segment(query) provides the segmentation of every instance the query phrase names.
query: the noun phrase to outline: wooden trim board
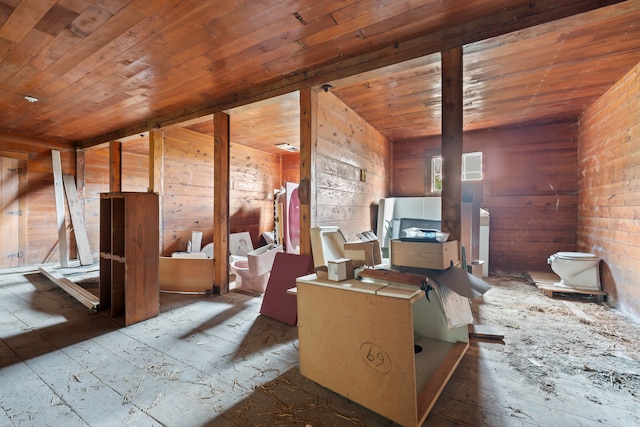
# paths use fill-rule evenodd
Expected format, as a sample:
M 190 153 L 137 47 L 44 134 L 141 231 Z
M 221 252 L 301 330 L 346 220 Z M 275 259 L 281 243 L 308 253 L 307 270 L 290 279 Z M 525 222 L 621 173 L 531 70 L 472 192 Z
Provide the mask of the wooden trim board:
M 75 237 L 77 246 L 78 256 L 81 265 L 90 265 L 93 263 L 93 259 L 86 230 L 79 200 L 78 199 L 75 181 L 73 175 L 65 174 L 63 176 L 64 187 Z
M 69 263 L 68 248 L 66 234 L 66 226 L 64 202 L 64 194 L 62 176 L 62 172 L 60 152 L 56 150 L 51 150 L 52 159 L 52 163 L 54 182 L 54 190 L 56 205 L 56 212 L 58 235 L 58 243 L 60 263 L 61 267 L 68 267 Z
M 54 271 L 52 267 L 39 266 L 39 271 L 53 282 L 64 290 L 77 300 L 87 307 L 96 312 L 99 312 L 99 298 L 90 292 L 65 277 L 61 274 Z
M 417 396 L 418 421 L 418 425 L 422 425 L 442 392 L 447 383 L 468 349 L 470 343 L 462 342 L 456 342 L 451 349 L 440 363 L 435 371 L 431 376 L 429 380 Z

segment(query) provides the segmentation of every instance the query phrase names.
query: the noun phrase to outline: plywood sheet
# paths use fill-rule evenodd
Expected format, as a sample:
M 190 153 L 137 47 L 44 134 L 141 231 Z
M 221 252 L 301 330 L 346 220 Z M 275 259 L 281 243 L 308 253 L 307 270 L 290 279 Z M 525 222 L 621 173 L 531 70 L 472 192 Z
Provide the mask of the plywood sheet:
M 309 274 L 313 267 L 313 260 L 311 256 L 307 255 L 300 255 L 280 252 L 276 254 L 270 276 L 268 281 L 260 311 L 262 315 L 278 320 L 291 325 L 296 325 L 297 321 L 297 305 L 296 296 L 287 293 L 287 290 L 296 287 L 296 278 Z
M 84 222 L 81 205 L 78 199 L 75 181 L 73 175 L 64 174 L 63 179 L 65 192 L 69 209 L 78 251 L 78 258 L 81 265 L 90 265 L 93 263 L 93 259 Z

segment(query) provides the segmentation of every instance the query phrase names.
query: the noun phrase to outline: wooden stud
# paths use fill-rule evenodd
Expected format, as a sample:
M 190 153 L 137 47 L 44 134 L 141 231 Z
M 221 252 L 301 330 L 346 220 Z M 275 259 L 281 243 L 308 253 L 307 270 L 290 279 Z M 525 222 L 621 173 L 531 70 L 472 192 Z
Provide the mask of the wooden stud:
M 318 106 L 318 93 L 315 89 L 309 88 L 305 88 L 300 91 L 300 183 L 299 187 L 300 209 L 300 254 L 312 255 L 310 229 L 315 225 L 316 215 L 316 209 L 315 166 L 318 130 L 317 126 Z
M 76 183 L 75 181 L 78 198 L 82 201 L 81 206 L 83 218 L 84 218 L 84 198 L 85 176 L 86 156 L 86 152 L 82 150 L 77 150 L 75 153 L 75 157 L 76 171 L 75 175 Z
M 163 174 L 164 170 L 164 131 L 158 130 L 153 130 L 149 132 L 149 183 L 148 192 L 155 192 L 161 195 L 163 191 L 164 178 Z
M 57 150 L 52 150 L 52 159 L 54 183 L 54 191 L 56 203 L 56 216 L 57 220 L 60 261 L 60 267 L 69 267 L 69 259 L 66 232 L 65 210 L 64 203 L 64 194 L 62 176 L 62 169 L 60 156 L 60 152 Z
M 111 141 L 109 144 L 110 161 L 109 182 L 109 192 L 122 192 L 122 143 L 119 141 Z
M 443 175 L 442 192 L 442 231 L 450 234 L 449 240 L 460 240 L 461 236 L 462 196 L 461 180 L 463 145 L 463 130 L 462 79 L 463 75 L 462 64 L 462 47 L 456 47 L 441 53 L 442 57 L 442 130 Z
M 151 130 L 149 133 L 149 183 L 148 192 L 156 192 L 159 196 L 159 243 L 159 255 L 163 255 L 164 251 L 164 212 L 163 205 L 164 183 L 164 150 L 165 138 L 164 131 L 158 130 Z
M 229 199 L 230 177 L 230 116 L 225 113 L 215 113 L 213 117 L 214 123 L 214 210 L 213 214 L 214 270 L 214 286 L 218 287 L 220 294 L 228 293 L 229 289 L 229 247 L 228 243 L 229 227 Z

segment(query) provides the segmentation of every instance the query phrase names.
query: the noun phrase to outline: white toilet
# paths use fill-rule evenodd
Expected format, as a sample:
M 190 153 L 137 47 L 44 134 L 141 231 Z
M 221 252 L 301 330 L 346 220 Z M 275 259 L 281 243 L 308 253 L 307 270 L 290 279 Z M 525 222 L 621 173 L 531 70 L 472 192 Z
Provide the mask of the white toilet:
M 230 263 L 230 268 L 233 273 L 236 274 L 236 287 L 241 289 L 252 290 L 263 293 L 265 292 L 269 276 L 268 272 L 261 275 L 257 275 L 251 271 L 248 260 L 245 258 L 243 259 L 236 259 Z
M 600 290 L 599 269 L 599 258 L 590 253 L 574 252 L 558 252 L 548 258 L 548 264 L 550 264 L 553 271 L 560 277 L 561 281 L 555 285 L 562 287 L 567 287 L 575 289 L 594 290 Z
M 252 250 L 246 253 L 247 256 L 230 254 L 230 269 L 236 276 L 236 287 L 247 290 L 251 290 L 264 293 L 266 289 L 270 273 L 277 253 L 281 253 L 283 250 L 281 245 L 273 244 L 269 244 L 254 250 L 249 240 Z

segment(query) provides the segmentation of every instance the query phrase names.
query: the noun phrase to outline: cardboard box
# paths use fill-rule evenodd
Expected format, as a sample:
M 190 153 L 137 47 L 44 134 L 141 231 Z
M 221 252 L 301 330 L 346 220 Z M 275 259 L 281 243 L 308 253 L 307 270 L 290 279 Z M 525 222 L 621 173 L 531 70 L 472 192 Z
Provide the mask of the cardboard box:
M 390 264 L 393 266 L 400 266 L 422 268 L 444 270 L 459 262 L 458 245 L 458 241 L 450 241 L 442 243 L 403 241 L 393 238 L 390 242 Z
M 214 286 L 213 279 L 213 271 L 214 259 L 204 259 L 177 257 L 159 257 L 159 289 L 162 291 L 172 292 L 201 293 L 211 292 Z
M 344 242 L 344 256 L 354 260 L 354 265 L 375 266 L 382 263 L 380 245 L 378 240 L 371 241 L 365 241 Z
M 315 272 L 318 279 L 328 280 L 328 267 L 325 265 L 321 266 L 319 266 L 315 268 Z
M 328 280 L 335 281 L 341 281 L 354 278 L 354 272 L 353 263 L 351 259 L 343 258 L 337 258 L 339 259 L 328 260 Z
M 341 258 L 345 258 L 344 253 L 344 244 L 346 240 L 338 227 L 332 226 L 326 226 L 322 227 L 314 227 L 310 229 L 310 234 L 313 257 L 314 263 L 314 267 L 326 266 L 329 260 Z

